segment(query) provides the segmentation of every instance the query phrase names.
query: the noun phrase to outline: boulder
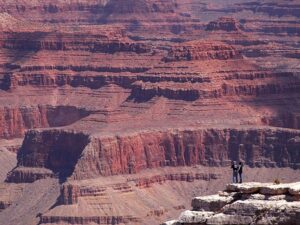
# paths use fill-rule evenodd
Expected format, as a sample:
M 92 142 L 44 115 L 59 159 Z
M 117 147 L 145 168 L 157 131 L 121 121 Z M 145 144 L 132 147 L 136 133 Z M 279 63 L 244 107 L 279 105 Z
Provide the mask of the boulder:
M 275 203 L 273 207 L 266 211 L 260 211 L 257 213 L 256 220 L 256 224 L 259 225 L 274 225 L 299 225 L 300 223 L 300 202 L 280 202 L 280 201 Z
M 270 196 L 266 196 L 266 199 L 270 201 L 275 201 L 286 200 L 290 199 L 289 196 L 285 195 L 272 195 Z
M 288 193 L 290 184 L 272 184 L 274 185 L 265 186 L 260 188 L 260 193 L 266 195 L 279 195 L 286 194 Z
M 250 200 L 239 200 L 231 204 L 226 206 L 222 209 L 223 213 L 231 215 L 236 215 L 251 216 L 255 216 L 258 211 L 261 211 L 270 208 L 269 204 L 266 204 L 266 201 L 262 200 L 252 200 L 248 199 Z
M 289 194 L 293 195 L 300 196 L 300 182 L 295 183 L 294 185 L 290 186 L 288 190 L 289 192 Z
M 225 190 L 229 192 L 237 192 L 249 194 L 258 193 L 260 189 L 264 186 L 268 185 L 272 185 L 270 184 L 264 184 L 256 182 L 248 182 L 250 183 L 234 184 L 236 183 L 229 184 L 227 185 Z
M 300 203 L 299 186 L 299 182 L 297 183 L 284 184 L 256 183 L 234 184 L 227 185 L 226 190 L 214 195 L 197 197 L 192 200 L 193 211 L 187 210 L 180 215 L 179 219 L 172 223 L 163 225 L 248 225 L 300 225 Z
M 266 200 L 252 200 L 248 199 L 250 200 L 239 200 L 229 205 L 226 205 L 222 210 L 224 214 L 234 215 L 251 216 L 256 216 L 261 215 L 263 216 L 267 214 L 274 216 L 274 215 L 280 217 L 278 216 L 284 215 L 288 217 L 292 215 L 292 213 L 285 213 L 288 212 L 295 212 L 300 209 L 300 202 L 288 202 L 285 200 L 270 200 L 272 201 Z
M 211 195 L 209 196 L 197 197 L 192 200 L 192 206 L 194 210 L 211 211 L 217 211 L 219 210 L 226 205 L 229 204 L 234 201 L 234 197 L 229 195 L 230 196 Z
M 250 216 L 229 215 L 228 215 L 221 213 L 219 213 L 208 219 L 207 224 L 208 225 L 247 225 L 252 223 L 253 221 L 252 217 Z
M 234 18 L 228 17 L 221 17 L 216 20 L 217 21 L 212 21 L 207 25 L 206 30 L 209 31 L 221 31 L 234 32 L 239 31 L 239 27 L 241 27 L 241 26 Z
M 189 224 L 205 224 L 208 219 L 215 213 L 211 212 L 199 211 L 194 211 L 186 210 L 188 211 L 184 211 L 180 216 L 178 220 L 179 223 L 182 224 L 188 223 Z

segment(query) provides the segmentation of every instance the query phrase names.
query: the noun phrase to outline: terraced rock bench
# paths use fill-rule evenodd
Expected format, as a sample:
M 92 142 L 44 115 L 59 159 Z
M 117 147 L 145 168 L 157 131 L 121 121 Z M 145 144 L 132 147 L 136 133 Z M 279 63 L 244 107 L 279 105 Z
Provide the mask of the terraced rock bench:
M 285 184 L 257 183 L 234 184 L 228 184 L 224 192 L 219 192 L 218 194 L 209 196 L 197 197 L 192 200 L 192 210 L 187 210 L 182 213 L 177 220 L 174 220 L 163 223 L 162 225 L 300 225 L 300 182 Z

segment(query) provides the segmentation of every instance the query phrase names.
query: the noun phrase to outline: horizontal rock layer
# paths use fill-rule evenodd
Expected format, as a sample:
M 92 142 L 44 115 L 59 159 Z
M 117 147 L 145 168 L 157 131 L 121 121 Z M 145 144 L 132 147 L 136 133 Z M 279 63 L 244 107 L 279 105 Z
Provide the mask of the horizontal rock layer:
M 61 222 L 73 224 L 86 224 L 90 223 L 103 224 L 115 224 L 126 223 L 137 223 L 141 221 L 137 218 L 117 216 L 116 217 L 112 216 L 95 216 L 90 218 L 88 217 L 56 217 L 56 218 L 52 216 L 53 217 L 42 216 L 40 221 L 43 223 L 49 224 L 54 223 L 61 223 Z
M 127 179 L 127 183 L 120 183 L 112 185 L 82 186 L 78 184 L 74 183 L 63 183 L 61 191 L 61 203 L 65 205 L 70 205 L 79 203 L 79 198 L 85 197 L 98 196 L 104 196 L 111 187 L 114 191 L 122 193 L 129 193 L 134 191 L 133 186 L 139 188 L 139 189 L 150 188 L 157 184 L 164 184 L 169 181 L 191 182 L 198 181 L 207 181 L 220 179 L 220 174 L 212 173 L 179 173 L 175 174 L 155 175 L 154 176 L 142 178 L 133 178 Z
M 44 127 L 56 127 L 69 125 L 82 118 L 88 116 L 90 112 L 86 110 L 70 106 L 60 106 L 56 107 L 50 106 L 39 105 L 28 107 L 24 106 L 19 108 L 9 107 L 0 107 L 0 124 L 2 125 L 0 129 L 0 137 L 8 139 L 10 138 L 23 137 L 27 129 L 39 128 Z
M 298 138 L 300 133 L 292 130 L 252 129 L 245 129 L 241 130 L 235 129 L 208 129 L 206 130 L 187 130 L 183 131 L 177 130 L 169 131 L 151 132 L 129 135 L 125 135 L 106 137 L 93 137 L 80 133 L 69 132 L 56 130 L 39 132 L 35 131 L 28 132 L 21 148 L 18 154 L 18 162 L 19 166 L 33 167 L 45 167 L 62 176 L 71 175 L 75 179 L 83 179 L 96 177 L 100 175 L 108 176 L 117 174 L 136 173 L 148 168 L 153 168 L 169 166 L 191 166 L 199 164 L 213 166 L 228 166 L 231 160 L 243 160 L 246 164 L 251 166 L 282 167 L 288 167 L 299 168 L 299 155 L 297 150 L 299 146 Z
M 5 35 L 0 40 L 0 47 L 4 49 L 16 50 L 23 51 L 38 51 L 42 50 L 61 51 L 70 51 L 70 50 L 108 53 L 112 54 L 116 52 L 134 52 L 138 54 L 141 53 L 146 53 L 151 51 L 151 46 L 141 43 L 136 43 L 120 39 L 118 41 L 119 36 L 116 37 L 116 40 L 108 40 L 108 37 L 100 35 L 90 35 L 87 37 L 81 34 L 76 35 L 72 34 L 59 34 L 59 36 L 56 36 L 50 33 L 44 32 L 29 32 L 25 33 L 9 33 Z
M 182 44 L 184 45 L 175 46 L 171 49 L 169 50 L 168 55 L 163 60 L 167 62 L 178 61 L 202 60 L 215 59 L 224 60 L 228 59 L 241 58 L 241 56 L 232 46 L 226 45 L 220 43 L 220 44 L 200 42 L 191 42 L 187 43 Z
M 206 28 L 207 31 L 216 31 L 220 30 L 227 31 L 231 31 L 235 32 L 239 30 L 239 25 L 237 21 L 233 18 L 220 17 L 217 21 L 213 21 L 208 24 Z
M 299 224 L 300 200 L 299 198 L 292 199 L 293 195 L 298 196 L 299 193 L 299 183 L 281 184 L 251 183 L 246 183 L 244 184 L 231 184 L 227 186 L 226 190 L 231 192 L 226 192 L 216 195 L 194 198 L 192 202 L 193 211 L 187 210 L 181 214 L 178 220 L 175 220 L 164 223 L 164 225 L 178 225 L 182 224 L 186 225 L 197 224 L 222 225 L 233 224 L 261 224 L 263 225 L 272 223 L 273 224 L 295 225 Z M 254 195 L 259 192 L 263 193 L 262 198 L 258 200 Z M 290 186 L 292 190 L 297 188 L 298 192 L 292 194 L 288 191 Z M 252 190 L 250 195 L 245 193 L 244 190 Z M 287 188 L 284 193 L 282 187 Z M 268 198 L 271 194 L 273 198 Z M 272 191 L 266 191 L 267 189 Z M 274 197 L 275 194 L 277 198 Z

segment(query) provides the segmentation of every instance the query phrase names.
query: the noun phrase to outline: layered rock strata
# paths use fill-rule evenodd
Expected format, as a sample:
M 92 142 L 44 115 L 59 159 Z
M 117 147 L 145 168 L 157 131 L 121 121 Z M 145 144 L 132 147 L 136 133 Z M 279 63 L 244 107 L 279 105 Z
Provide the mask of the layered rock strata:
M 18 166 L 41 168 L 49 169 L 59 176 L 64 177 L 70 176 L 74 179 L 87 179 L 99 176 L 108 176 L 112 175 L 138 173 L 143 170 L 147 169 L 170 166 L 193 166 L 199 164 L 209 166 L 229 166 L 231 159 L 244 161 L 247 165 L 261 167 L 286 167 L 299 168 L 299 158 L 298 149 L 300 132 L 282 129 L 255 129 L 223 129 L 177 130 L 154 132 L 147 132 L 136 134 L 105 137 L 90 137 L 82 133 L 63 132 L 54 130 L 39 132 L 34 131 L 28 132 L 18 155 Z M 14 169 L 8 177 L 10 181 L 19 182 L 17 178 L 23 176 L 19 175 L 23 170 Z
M 0 122 L 2 125 L 0 129 L 0 137 L 5 139 L 18 138 L 23 137 L 26 131 L 26 130 L 35 128 L 48 127 L 56 127 L 68 125 L 73 123 L 78 120 L 87 116 L 91 113 L 86 110 L 70 106 L 53 106 L 37 105 L 39 106 L 23 107 L 6 107 L 0 108 Z
M 165 59 L 163 59 L 167 62 L 178 61 L 205 60 L 214 59 L 224 60 L 229 59 L 235 59 L 243 57 L 231 46 L 222 44 L 222 43 L 217 44 L 215 43 L 188 42 L 178 46 L 174 46 L 169 52 Z
M 218 21 L 213 21 L 208 24 L 206 28 L 207 31 L 216 31 L 221 30 L 223 31 L 234 32 L 238 31 L 240 26 L 237 21 L 233 18 L 227 17 L 222 17 L 217 20 Z
M 187 210 L 181 214 L 178 220 L 175 220 L 164 223 L 164 225 L 173 225 L 208 224 L 212 225 L 243 224 L 277 224 L 296 225 L 300 224 L 300 194 L 299 183 L 280 184 L 262 183 L 246 183 L 244 184 L 231 184 L 227 185 L 225 192 L 221 192 L 216 195 L 200 197 L 197 197 L 192 200 L 192 210 Z

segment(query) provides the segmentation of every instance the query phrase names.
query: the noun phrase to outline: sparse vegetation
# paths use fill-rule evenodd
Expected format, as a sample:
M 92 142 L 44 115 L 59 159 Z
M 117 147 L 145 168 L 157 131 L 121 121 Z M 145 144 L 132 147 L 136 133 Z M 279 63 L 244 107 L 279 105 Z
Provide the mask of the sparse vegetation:
M 279 179 L 277 177 L 273 182 L 273 184 L 277 185 L 281 183 Z

